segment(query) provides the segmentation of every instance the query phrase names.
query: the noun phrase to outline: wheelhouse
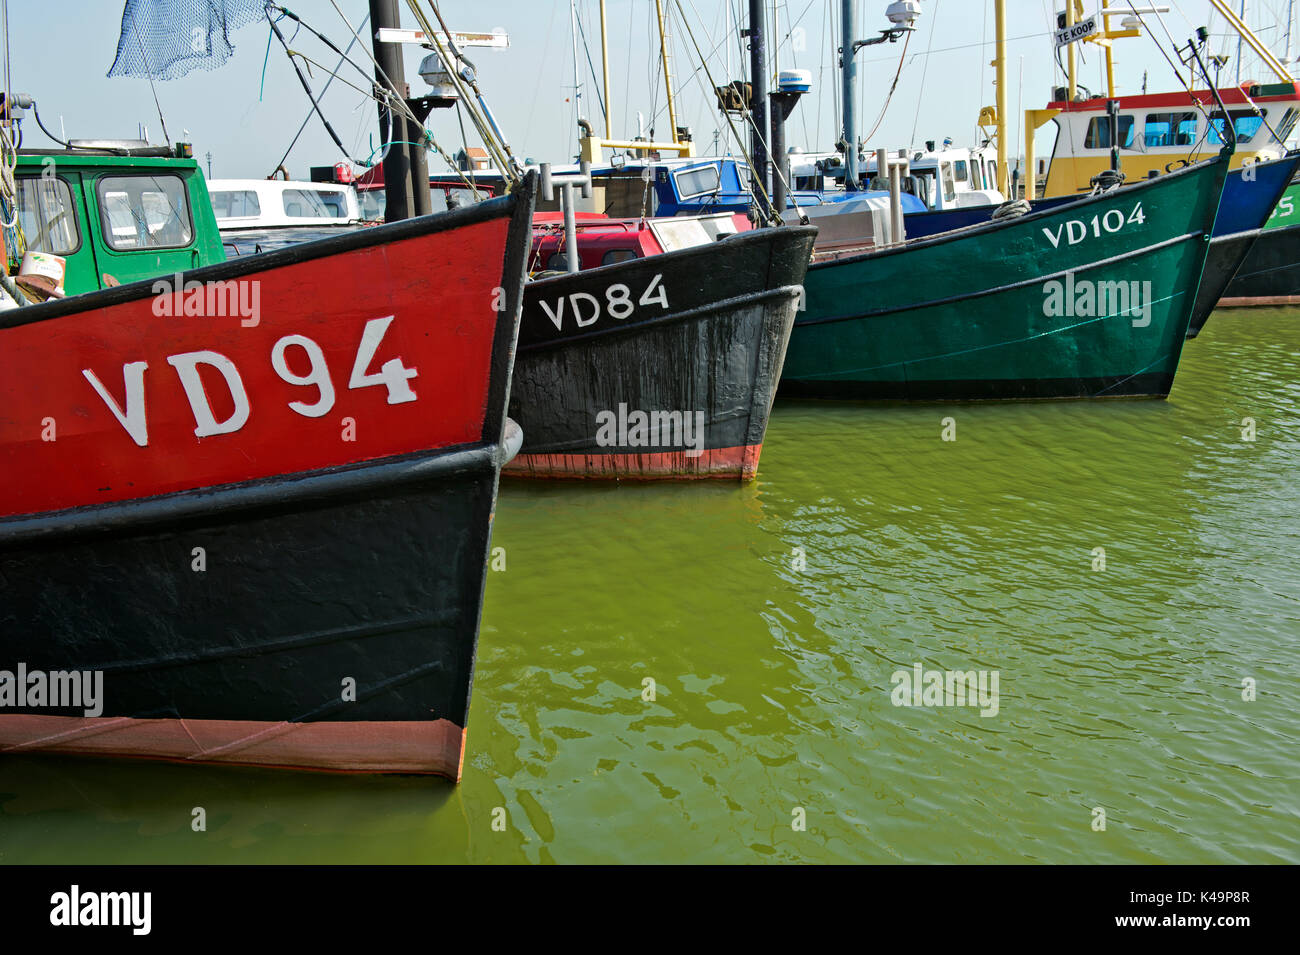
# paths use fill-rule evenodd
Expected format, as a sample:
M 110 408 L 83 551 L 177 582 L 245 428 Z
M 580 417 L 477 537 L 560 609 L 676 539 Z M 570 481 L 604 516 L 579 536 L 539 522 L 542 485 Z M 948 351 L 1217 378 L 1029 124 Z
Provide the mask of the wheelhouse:
M 200 168 L 192 158 L 178 158 L 162 146 L 112 149 L 20 150 L 15 171 L 17 212 L 28 250 L 52 253 L 66 258 L 65 292 L 72 295 L 220 262 L 225 259 Z
M 1048 105 L 1058 130 L 1044 192 L 1048 197 L 1089 191 L 1092 177 L 1111 167 L 1111 148 L 1118 144 L 1121 171 L 1131 181 L 1214 156 L 1223 145 L 1229 122 L 1238 142 L 1232 166 L 1281 158 L 1300 117 L 1300 86 L 1294 83 L 1248 84 L 1221 90 L 1227 116 L 1219 109 L 1210 91 L 1198 91 L 1119 97 L 1118 134 L 1113 141 L 1105 97 L 1069 103 L 1059 100 Z

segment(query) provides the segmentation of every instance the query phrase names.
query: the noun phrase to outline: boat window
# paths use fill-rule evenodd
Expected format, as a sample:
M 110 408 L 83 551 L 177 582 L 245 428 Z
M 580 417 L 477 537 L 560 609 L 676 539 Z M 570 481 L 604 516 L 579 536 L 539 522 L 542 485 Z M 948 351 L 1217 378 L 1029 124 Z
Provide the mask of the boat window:
M 17 212 L 29 250 L 65 255 L 75 252 L 81 246 L 75 201 L 69 185 L 63 179 L 44 177 L 18 177 L 16 181 Z
M 944 198 L 949 201 L 954 200 L 956 194 L 952 168 L 950 163 L 945 162 L 941 164 Z
M 1258 115 L 1252 110 L 1234 110 L 1229 113 L 1235 130 L 1238 144 L 1244 144 L 1249 143 L 1260 129 L 1267 114 L 1267 110 L 1259 110 L 1262 115 Z M 1216 145 L 1221 144 L 1223 129 L 1223 113 L 1216 113 L 1211 116 L 1210 122 L 1209 143 Z
M 980 190 L 984 188 L 981 165 L 978 161 L 973 161 L 971 167 L 973 189 Z
M 967 162 L 963 160 L 959 160 L 954 163 L 954 176 L 957 182 L 966 182 L 968 177 L 967 168 Z
M 1110 116 L 1100 116 L 1091 119 L 1085 139 L 1085 148 L 1094 149 L 1111 149 L 1110 134 Z M 1129 148 L 1133 147 L 1134 128 L 1134 117 L 1130 115 L 1119 116 L 1119 137 L 1121 148 Z
M 260 215 L 260 204 L 256 192 L 252 190 L 226 190 L 214 191 L 210 190 L 209 195 L 216 217 L 221 218 L 254 217 Z
M 998 181 L 996 162 L 992 161 L 987 162 L 989 189 L 995 188 Z
M 1296 125 L 1297 119 L 1300 118 L 1300 112 L 1293 108 L 1288 108 L 1279 124 L 1276 126 L 1276 132 L 1280 143 L 1285 143 L 1290 137 Z
M 547 259 L 546 270 L 564 272 L 568 269 L 566 253 L 562 250 L 554 253 Z
M 310 218 L 347 218 L 347 206 L 344 192 L 301 189 L 286 189 L 282 195 L 282 199 L 284 214 L 291 217 Z
M 383 188 L 359 191 L 359 201 L 361 217 L 369 221 L 378 221 L 384 219 L 386 193 Z
M 603 256 L 601 262 L 602 266 L 633 260 L 638 257 L 635 251 L 628 249 L 614 249 L 606 252 Z
M 151 175 L 107 176 L 100 179 L 97 186 L 97 195 L 104 238 L 110 248 L 121 251 L 184 247 L 191 243 L 194 236 L 186 187 L 180 176 L 166 174 Z
M 699 195 L 718 192 L 720 188 L 720 170 L 715 164 L 677 171 L 674 176 L 680 198 L 688 198 Z
M 913 184 L 913 192 L 928 208 L 931 204 L 930 191 L 931 175 L 927 174 L 922 174 L 918 174 L 910 177 Z
M 1143 136 L 1146 147 L 1190 146 L 1195 145 L 1197 132 L 1197 114 L 1193 112 L 1170 112 L 1146 114 Z

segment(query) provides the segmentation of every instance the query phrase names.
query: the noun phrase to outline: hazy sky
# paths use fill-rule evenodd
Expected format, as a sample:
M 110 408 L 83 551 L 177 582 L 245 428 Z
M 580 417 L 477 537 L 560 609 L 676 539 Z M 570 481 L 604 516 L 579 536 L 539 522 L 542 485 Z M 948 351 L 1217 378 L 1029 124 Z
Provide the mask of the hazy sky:
M 34 94 L 47 127 L 75 138 L 135 137 L 142 123 L 154 142 L 163 141 L 158 112 L 147 80 L 106 77 L 118 42 L 122 0 L 10 0 L 13 87 Z M 200 160 L 210 151 L 215 177 L 265 176 L 273 170 L 310 108 L 282 48 L 273 40 L 262 84 L 269 29 L 264 21 L 234 32 L 235 56 L 222 68 L 155 85 L 171 139 L 188 135 Z M 472 31 L 504 30 L 511 37 L 508 51 L 471 50 L 491 106 L 517 154 L 539 160 L 569 161 L 575 153 L 573 47 L 568 0 L 441 0 L 440 9 L 453 29 Z M 984 0 L 922 0 L 923 16 L 910 40 L 895 94 L 870 144 L 897 147 L 950 136 L 962 145 L 974 142 L 979 106 L 993 103 L 993 4 Z M 798 106 L 789 129 L 789 143 L 811 150 L 831 149 L 838 136 L 839 82 L 832 47 L 838 43 L 840 0 L 767 0 L 769 36 L 778 35 L 779 66 L 811 69 L 815 91 Z M 664 0 L 672 22 L 672 58 L 680 125 L 690 125 L 703 153 L 711 152 L 720 114 L 701 88 L 707 82 L 682 20 L 690 24 L 716 82 L 742 76 L 747 56 L 737 36 L 737 11 L 747 10 L 747 0 L 679 0 Z M 665 136 L 667 123 L 652 0 L 608 0 L 612 95 L 617 136 L 635 136 L 638 110 Z M 1018 154 L 1021 109 L 1043 106 L 1059 77 L 1049 33 L 1049 11 L 1061 0 L 1008 0 L 1011 153 Z M 901 42 L 867 47 L 858 54 L 860 136 L 875 127 L 904 50 Z M 366 158 L 378 137 L 374 104 L 337 81 L 322 104 L 353 157 Z M 1152 91 L 1174 87 L 1171 70 L 1150 38 L 1119 40 L 1117 74 L 1120 92 L 1139 92 L 1145 71 Z M 587 44 L 578 43 L 583 85 L 583 113 L 602 130 L 601 109 L 586 55 L 600 74 L 599 20 L 597 0 L 577 0 Z M 305 179 L 308 166 L 330 164 L 343 158 L 314 118 L 286 161 L 292 176 Z M 343 48 L 352 37 L 330 0 L 298 0 L 290 8 Z M 1179 44 L 1209 19 L 1209 0 L 1164 0 L 1174 8 L 1163 19 Z M 1250 0 L 1248 20 L 1266 24 L 1261 37 L 1282 55 L 1287 4 L 1282 0 Z M 304 31 L 290 44 L 318 62 L 310 83 L 319 92 L 338 58 Z M 888 0 L 857 0 L 861 38 L 883 29 Z M 433 114 L 429 125 L 450 153 L 462 145 L 454 111 Z M 1100 49 L 1085 43 L 1082 82 L 1102 91 Z M 428 89 L 416 72 L 422 50 L 408 46 L 404 61 L 413 93 Z M 359 26 L 369 9 L 365 0 L 336 0 L 354 26 Z M 1225 38 L 1222 17 L 1211 22 L 1216 50 L 1236 56 L 1236 41 Z M 24 125 L 28 146 L 47 142 L 30 118 Z M 1170 45 L 1154 17 L 1147 17 L 1166 50 Z M 403 26 L 415 25 L 403 1 Z M 354 82 L 359 75 L 345 67 L 341 77 Z M 357 45 L 353 59 L 369 66 Z M 1264 76 L 1251 59 L 1250 76 Z M 771 30 L 772 8 L 780 29 Z

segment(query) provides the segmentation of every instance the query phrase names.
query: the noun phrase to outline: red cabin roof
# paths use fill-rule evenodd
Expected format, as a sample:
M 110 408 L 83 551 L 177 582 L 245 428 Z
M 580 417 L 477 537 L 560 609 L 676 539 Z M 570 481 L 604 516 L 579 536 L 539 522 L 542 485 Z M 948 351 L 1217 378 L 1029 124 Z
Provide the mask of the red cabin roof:
M 1226 106 L 1247 106 L 1252 101 L 1256 103 L 1300 100 L 1300 86 L 1295 83 L 1281 83 L 1262 85 L 1247 82 L 1238 87 L 1228 87 L 1219 91 Z M 1123 96 L 1117 98 L 1121 109 L 1131 109 L 1183 107 L 1193 107 L 1193 95 L 1197 103 L 1209 107 L 1216 106 L 1213 93 L 1208 90 L 1195 90 L 1190 95 L 1187 91 Z M 1071 112 L 1106 111 L 1107 97 L 1095 97 L 1088 100 L 1075 102 L 1055 101 L 1048 104 L 1048 108 Z

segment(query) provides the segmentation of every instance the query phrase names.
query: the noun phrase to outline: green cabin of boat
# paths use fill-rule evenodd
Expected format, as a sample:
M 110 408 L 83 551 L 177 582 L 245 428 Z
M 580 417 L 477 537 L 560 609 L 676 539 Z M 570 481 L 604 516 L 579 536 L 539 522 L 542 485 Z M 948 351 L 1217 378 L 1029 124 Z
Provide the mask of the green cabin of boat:
M 28 250 L 49 252 L 66 258 L 65 293 L 70 296 L 117 284 L 126 284 L 225 261 L 225 254 L 201 169 L 196 160 L 165 155 L 116 154 L 85 149 L 20 151 L 15 172 L 17 206 Z

